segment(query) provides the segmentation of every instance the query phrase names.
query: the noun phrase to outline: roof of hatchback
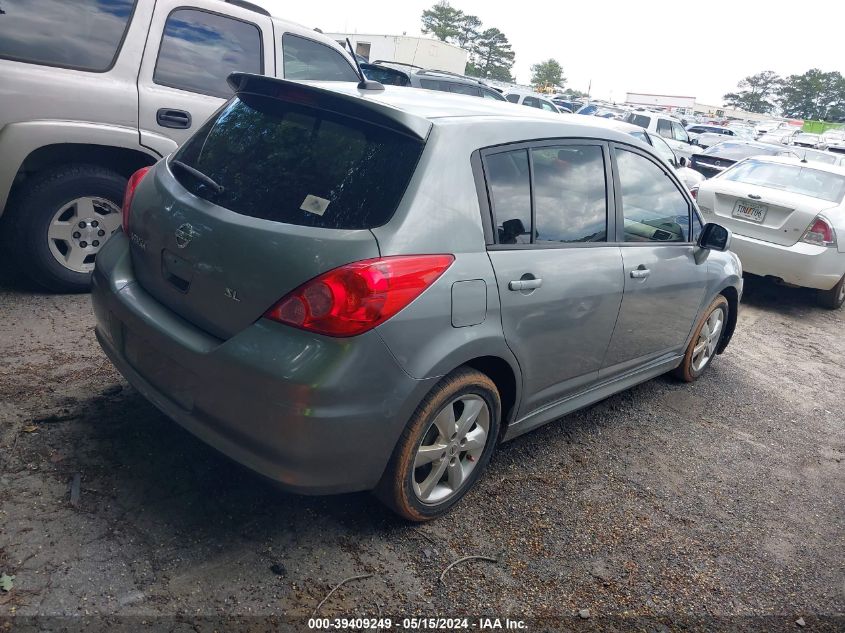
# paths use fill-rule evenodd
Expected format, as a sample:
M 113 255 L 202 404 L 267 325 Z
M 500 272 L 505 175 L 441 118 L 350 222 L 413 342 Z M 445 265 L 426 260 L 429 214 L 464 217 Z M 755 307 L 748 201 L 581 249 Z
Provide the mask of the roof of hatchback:
M 515 121 L 555 123 L 582 128 L 586 135 L 590 129 L 600 130 L 607 134 L 620 133 L 619 128 L 611 121 L 601 118 L 564 113 L 556 113 L 504 101 L 485 99 L 477 97 L 409 87 L 386 86 L 384 91 L 359 90 L 356 84 L 343 82 L 303 82 L 321 88 L 371 101 L 397 109 L 411 115 L 431 121 L 435 125 L 448 119 L 450 123 L 460 122 L 455 119 L 462 119 L 468 122 L 498 124 L 503 116 Z

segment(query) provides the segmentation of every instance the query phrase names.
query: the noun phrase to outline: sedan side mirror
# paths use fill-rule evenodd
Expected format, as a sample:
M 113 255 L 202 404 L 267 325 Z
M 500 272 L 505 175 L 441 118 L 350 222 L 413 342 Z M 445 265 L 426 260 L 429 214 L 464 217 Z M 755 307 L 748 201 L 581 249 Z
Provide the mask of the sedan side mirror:
M 696 244 L 702 249 L 719 251 L 723 252 L 729 250 L 731 239 L 731 234 L 730 230 L 716 223 L 709 223 L 704 226 Z

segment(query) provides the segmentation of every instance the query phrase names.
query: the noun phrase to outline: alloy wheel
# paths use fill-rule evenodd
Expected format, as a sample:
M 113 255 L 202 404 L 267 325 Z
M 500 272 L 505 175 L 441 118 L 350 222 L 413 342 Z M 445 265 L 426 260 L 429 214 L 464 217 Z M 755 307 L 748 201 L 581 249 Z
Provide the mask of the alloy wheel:
M 695 372 L 701 372 L 714 355 L 720 339 L 724 322 L 724 311 L 717 307 L 708 317 L 700 331 L 692 356 L 692 367 Z
M 417 448 L 412 475 L 412 488 L 418 499 L 424 504 L 438 504 L 448 499 L 460 491 L 477 465 L 489 440 L 490 422 L 490 410 L 485 400 L 476 394 L 467 394 L 455 398 L 442 409 L 433 420 Z

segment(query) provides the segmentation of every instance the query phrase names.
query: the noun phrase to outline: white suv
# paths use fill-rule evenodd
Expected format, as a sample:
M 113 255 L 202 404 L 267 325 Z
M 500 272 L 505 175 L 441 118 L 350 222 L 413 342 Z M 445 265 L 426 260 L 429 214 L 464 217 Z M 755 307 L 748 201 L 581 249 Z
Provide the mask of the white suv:
M 20 267 L 42 285 L 58 291 L 87 290 L 97 251 L 121 222 L 121 206 L 126 180 L 133 172 L 172 152 L 233 94 L 226 77 L 235 70 L 301 80 L 359 81 L 353 59 L 334 41 L 308 28 L 272 17 L 266 10 L 243 0 L 39 0 L 35 2 L 2 2 L 0 21 L 0 179 L 0 212 L 3 236 Z
M 699 150 L 692 143 L 689 135 L 681 121 L 665 113 L 645 111 L 628 112 L 623 121 L 636 125 L 662 137 L 670 146 L 677 156 L 681 165 L 686 166 L 689 162 L 693 153 Z

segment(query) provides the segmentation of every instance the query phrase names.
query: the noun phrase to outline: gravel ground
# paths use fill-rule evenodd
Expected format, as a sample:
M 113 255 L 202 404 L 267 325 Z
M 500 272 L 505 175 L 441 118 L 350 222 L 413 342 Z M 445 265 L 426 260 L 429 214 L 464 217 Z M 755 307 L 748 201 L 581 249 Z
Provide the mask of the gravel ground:
M 0 572 L 15 576 L 13 590 L 0 593 L 0 628 L 28 623 L 26 616 L 116 616 L 112 622 L 165 622 L 176 631 L 190 618 L 255 615 L 308 616 L 339 580 L 362 573 L 373 576 L 344 585 L 319 609 L 322 616 L 494 615 L 527 618 L 538 631 L 548 622 L 583 630 L 644 622 L 661 630 L 687 627 L 797 630 L 799 617 L 809 630 L 845 630 L 845 401 L 843 314 L 816 308 L 809 293 L 750 280 L 734 342 L 699 381 L 689 386 L 662 376 L 502 446 L 480 484 L 450 516 L 420 527 L 398 521 L 368 494 L 315 498 L 287 495 L 211 450 L 162 415 L 121 379 L 95 343 L 89 297 L 40 294 L 8 271 L 0 279 Z M 467 555 L 493 556 L 499 562 L 469 561 L 453 567 L 442 585 L 437 578 L 448 563 Z M 581 609 L 589 609 L 590 620 L 578 619 Z

